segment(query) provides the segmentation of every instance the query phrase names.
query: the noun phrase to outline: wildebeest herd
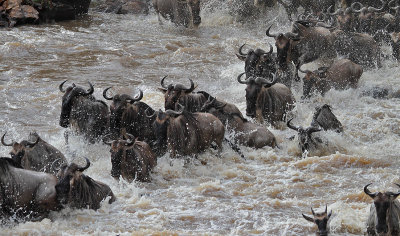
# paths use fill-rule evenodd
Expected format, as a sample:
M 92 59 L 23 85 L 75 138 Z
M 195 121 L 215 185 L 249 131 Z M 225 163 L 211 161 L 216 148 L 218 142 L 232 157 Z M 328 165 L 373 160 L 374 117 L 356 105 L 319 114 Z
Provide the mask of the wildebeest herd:
M 110 104 L 94 97 L 94 86 L 88 81 L 89 89 L 72 84 L 66 87 L 67 80 L 59 84 L 59 90 L 63 93 L 59 125 L 66 129 L 65 136 L 67 144 L 69 135 L 81 135 L 88 143 L 103 142 L 110 145 L 111 176 L 129 181 L 151 181 L 150 173 L 157 164 L 157 158 L 168 153 L 172 158 L 194 156 L 210 148 L 216 149 L 219 157 L 225 142 L 242 157 L 246 158 L 240 147 L 245 146 L 257 149 L 265 147 L 279 148 L 276 138 L 266 125 L 281 128 L 282 123 L 296 131 L 302 156 L 306 157 L 326 144 L 315 133 L 330 130 L 341 134 L 345 129 L 328 104 L 317 107 L 309 127 L 296 126 L 292 112 L 297 104 L 292 92 L 296 83 L 302 83 L 303 100 L 318 94 L 323 95 L 332 89 L 341 90 L 358 87 L 358 82 L 364 70 L 381 66 L 380 44 L 387 39 L 392 45 L 395 58 L 400 54 L 396 39 L 400 19 L 399 6 L 396 1 L 381 1 L 379 6 L 371 6 L 361 2 L 343 3 L 344 8 L 335 9 L 335 1 L 322 1 L 317 7 L 308 1 L 292 1 L 292 6 L 282 1 L 289 15 L 297 11 L 296 3 L 307 10 L 293 22 L 291 31 L 283 33 L 272 33 L 273 25 L 266 26 L 266 35 L 275 39 L 276 54 L 272 45 L 268 49 L 247 49 L 245 42 L 238 49 L 236 56 L 244 62 L 244 71 L 236 77 L 237 82 L 245 85 L 246 115 L 235 105 L 222 100 L 204 91 L 196 91 L 195 82 L 190 78 L 188 85 L 168 83 L 168 76 L 161 78 L 159 90 L 165 95 L 164 110 L 157 111 L 142 101 L 144 94 L 140 89 L 135 95 L 121 94 L 110 96 L 111 87 L 103 89 L 103 96 Z M 116 199 L 110 187 L 82 173 L 90 167 L 90 160 L 85 158 L 86 166 L 69 163 L 61 152 L 45 141 L 36 133 L 32 133 L 28 139 L 19 143 L 7 141 L 9 135 L 5 133 L 1 138 L 1 144 L 12 147 L 11 158 L 5 157 L 0 158 L 1 216 L 3 222 L 15 215 L 24 219 L 39 220 L 47 216 L 50 211 L 56 211 L 65 207 L 98 209 L 102 200 L 113 203 Z M 400 204 L 396 199 L 400 192 L 370 192 L 368 183 L 363 191 L 374 200 L 367 224 L 368 235 L 400 235 Z M 175 24 L 196 26 L 200 24 L 199 1 L 189 0 L 185 1 L 154 1 L 157 12 L 162 16 L 170 18 Z M 332 214 L 326 207 L 324 212 L 316 214 L 311 207 L 312 217 L 302 214 L 305 219 L 318 225 L 318 235 L 328 235 L 328 221 Z M 304 69 L 304 65 L 319 59 L 330 60 L 330 64 L 313 71 Z M 179 4 L 186 4 L 187 9 L 198 9 L 194 13 L 183 15 Z M 300 79 L 299 71 L 305 75 Z

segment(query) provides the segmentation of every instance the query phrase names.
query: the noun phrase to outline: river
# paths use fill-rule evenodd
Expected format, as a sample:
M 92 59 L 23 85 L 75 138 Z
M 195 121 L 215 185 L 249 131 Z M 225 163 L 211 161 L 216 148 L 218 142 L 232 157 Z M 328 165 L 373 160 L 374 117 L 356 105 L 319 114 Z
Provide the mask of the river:
M 86 145 L 80 137 L 71 137 L 69 146 L 65 145 L 62 127 L 58 126 L 62 94 L 58 89 L 59 84 L 68 78 L 67 84 L 75 83 L 87 87 L 87 81 L 94 84 L 96 98 L 104 100 L 102 90 L 113 85 L 112 92 L 134 94 L 140 87 L 144 92 L 144 101 L 157 110 L 163 107 L 163 94 L 157 89 L 163 76 L 168 75 L 167 81 L 189 84 L 188 78 L 194 79 L 197 87 L 238 106 L 245 113 L 245 86 L 236 81 L 237 75 L 244 71 L 244 63 L 234 56 L 241 44 L 247 43 L 247 49 L 258 47 L 268 49 L 273 40 L 264 35 L 266 28 L 273 22 L 273 32 L 288 30 L 290 26 L 287 22 L 283 9 L 272 9 L 266 17 L 251 24 L 237 23 L 221 5 L 206 4 L 202 10 L 202 23 L 196 30 L 177 27 L 166 21 L 160 25 L 154 12 L 147 16 L 106 14 L 90 11 L 88 15 L 74 21 L 37 25 L 28 25 L 10 29 L 0 29 L 0 132 L 7 132 L 7 141 L 27 139 L 29 132 L 35 131 L 65 154 L 68 160 L 83 164 L 86 156 L 93 162 L 86 174 L 109 185 L 118 199 L 111 205 L 104 203 L 98 211 L 64 209 L 39 222 L 28 222 L 0 227 L 0 235 L 241 235 L 312 235 L 317 227 L 304 219 L 301 214 L 311 215 L 310 206 L 318 212 L 324 210 L 326 204 L 333 213 L 329 224 L 332 235 L 362 235 L 366 230 L 365 224 L 372 201 L 362 190 L 369 182 L 371 191 L 399 191 L 392 183 L 400 183 L 400 118 L 399 99 L 376 99 L 361 95 L 364 90 L 373 86 L 383 86 L 395 91 L 400 88 L 398 62 L 388 57 L 384 59 L 382 68 L 364 71 L 357 89 L 328 92 L 324 97 L 317 96 L 301 101 L 301 85 L 295 86 L 293 91 L 297 101 L 293 123 L 304 126 L 309 126 L 316 106 L 329 104 L 344 127 L 344 135 L 326 131 L 321 135 L 329 141 L 330 146 L 320 154 L 302 159 L 296 141 L 288 139 L 296 133 L 288 128 L 277 129 L 267 126 L 277 137 L 279 148 L 265 148 L 258 150 L 242 147 L 246 160 L 242 159 L 226 145 L 220 158 L 211 150 L 201 154 L 198 160 L 170 159 L 167 154 L 159 159 L 150 183 L 128 183 L 123 180 L 115 180 L 110 175 L 111 166 L 109 148 L 106 144 Z M 9 147 L 0 146 L 1 156 L 8 156 Z M 392 51 L 385 45 L 382 50 L 387 56 Z M 311 63 L 308 68 L 317 68 L 317 63 Z

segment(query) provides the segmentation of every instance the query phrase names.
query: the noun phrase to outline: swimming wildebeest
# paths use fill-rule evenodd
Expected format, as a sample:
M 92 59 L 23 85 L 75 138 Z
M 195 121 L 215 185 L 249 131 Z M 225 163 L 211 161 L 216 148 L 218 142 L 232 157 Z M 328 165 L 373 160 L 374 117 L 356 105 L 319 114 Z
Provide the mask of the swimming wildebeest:
M 100 208 L 100 203 L 109 196 L 110 198 L 108 203 L 113 203 L 116 199 L 112 191 L 108 185 L 92 179 L 92 178 L 82 173 L 85 170 L 90 166 L 90 160 L 86 158 L 86 166 L 82 167 L 72 162 L 70 165 L 63 165 L 59 171 L 57 175 L 58 182 L 55 188 L 57 192 L 57 198 L 61 204 L 66 205 L 72 208 L 87 208 L 96 210 Z
M 129 139 L 125 140 L 121 139 L 115 140 L 111 143 L 111 164 L 112 162 L 111 176 L 115 178 L 119 178 L 121 176 L 126 180 L 130 182 L 134 180 L 143 181 L 149 181 L 151 171 L 156 164 L 157 163 L 157 159 L 150 147 L 146 142 L 139 141 L 132 136 L 133 135 L 128 134 Z
M 257 77 L 258 78 L 252 77 L 248 78 L 245 80 L 240 80 L 244 73 L 242 73 L 237 77 L 237 81 L 242 84 L 246 84 L 246 115 L 257 119 L 261 124 L 265 120 L 269 123 L 275 126 L 279 121 L 284 121 L 286 118 L 286 114 L 294 108 L 295 100 L 293 95 L 290 89 L 286 86 L 284 84 L 276 83 L 276 77 L 273 75 L 272 81 L 269 81 L 263 78 Z
M 67 163 L 67 161 L 63 154 L 57 149 L 53 146 L 44 141 L 37 133 L 31 133 L 29 137 L 30 141 L 28 140 L 24 140 L 18 144 L 18 142 L 6 143 L 4 139 L 6 134 L 5 132 L 1 139 L 1 143 L 5 146 L 9 146 L 13 148 L 10 152 L 12 159 L 17 163 L 24 169 L 37 171 L 49 173 L 55 175 L 62 164 Z
M 350 88 L 357 88 L 359 80 L 363 72 L 363 70 L 361 66 L 347 59 L 341 59 L 334 62 L 331 66 L 327 67 L 321 67 L 316 71 L 302 70 L 300 66 L 299 69 L 302 73 L 306 73 L 303 79 L 303 97 L 309 97 L 314 91 L 323 95 L 331 89 L 343 90 Z
M 236 143 L 247 146 L 257 148 L 261 148 L 265 146 L 276 147 L 276 140 L 274 135 L 265 127 L 251 122 L 244 118 L 242 114 L 239 110 L 234 104 L 228 103 L 218 100 L 205 92 L 201 92 L 208 98 L 207 102 L 203 106 L 202 111 L 210 113 L 216 116 L 224 124 L 228 131 L 232 132 L 233 138 Z
M 154 113 L 154 110 L 148 105 L 140 100 L 143 98 L 143 92 L 140 90 L 136 96 L 132 96 L 125 94 L 117 94 L 112 97 L 107 96 L 107 91 L 112 87 L 108 87 L 103 92 L 103 97 L 108 100 L 112 100 L 112 104 L 110 106 L 110 136 L 112 140 L 116 140 L 123 136 L 126 136 L 128 133 L 131 134 L 138 139 L 147 143 L 153 148 L 153 144 L 156 140 L 156 136 L 153 129 L 153 124 L 155 120 L 155 117 L 149 117 L 146 115 L 146 111 L 149 113 Z
M 22 169 L 21 166 L 10 158 L 2 157 L 0 159 L 0 188 L 1 192 L 0 199 L 1 207 L 0 218 L 5 221 L 9 220 L 11 216 L 16 216 L 19 218 L 31 220 L 41 220 L 46 217 L 50 211 L 57 210 L 60 208 L 57 199 L 56 190 L 57 178 L 53 175 L 46 173 Z
M 84 89 L 73 84 L 64 91 L 63 86 L 67 80 L 66 80 L 60 84 L 59 88 L 64 94 L 62 98 L 62 105 L 60 119 L 60 126 L 66 128 L 70 126 L 75 133 L 82 135 L 91 143 L 97 141 L 108 132 L 109 120 L 109 114 L 108 107 L 105 102 L 98 100 L 92 95 L 94 91 L 93 85 L 89 82 L 90 87 L 86 92 Z
M 316 233 L 316 235 L 323 236 L 327 236 L 329 232 L 328 222 L 332 214 L 332 210 L 331 210 L 328 215 L 327 208 L 327 207 L 326 205 L 325 211 L 321 213 L 315 213 L 313 209 L 311 207 L 311 211 L 313 215 L 313 217 L 310 217 L 306 215 L 302 214 L 302 215 L 306 220 L 316 224 L 318 228 L 318 230 Z
M 338 133 L 344 132 L 343 131 L 343 127 L 341 123 L 333 113 L 330 106 L 328 104 L 324 104 L 324 105 L 320 107 L 316 107 L 316 111 L 313 116 L 313 119 L 311 123 L 311 126 L 316 127 L 320 127 L 324 130 L 326 131 L 328 130 L 332 130 Z
M 334 8 L 336 1 L 337 0 L 296 0 L 288 1 L 291 3 L 289 4 L 282 0 L 278 0 L 279 3 L 283 5 L 287 13 L 289 20 L 292 21 L 292 14 L 296 15 L 298 14 L 297 10 L 300 6 L 304 8 L 306 13 L 312 13 L 318 15 L 323 12 L 326 12 L 329 7 L 333 6 Z
M 152 0 L 154 9 L 157 13 L 160 24 L 161 22 L 160 14 L 165 18 L 170 20 L 177 25 L 181 25 L 187 27 L 197 27 L 201 23 L 200 10 L 200 0 Z
M 364 186 L 364 192 L 374 200 L 374 203 L 371 205 L 370 212 L 367 223 L 367 232 L 369 236 L 377 235 L 382 236 L 396 236 L 400 235 L 400 202 L 396 198 L 400 195 L 399 191 L 395 193 L 391 192 L 387 192 L 383 193 L 379 192 L 372 193 L 368 190 L 368 186 L 372 184 L 371 183 Z M 394 184 L 399 187 L 399 184 Z
M 214 145 L 218 146 L 219 152 L 222 150 L 222 143 L 224 139 L 225 128 L 221 121 L 216 117 L 209 113 L 193 113 L 186 111 L 182 106 L 180 111 L 168 110 L 164 112 L 161 110 L 151 115 L 156 116 L 155 129 L 157 136 L 157 142 L 160 147 L 164 149 L 168 148 L 171 157 L 175 157 L 177 154 L 182 155 L 190 155 L 199 153 Z
M 322 140 L 317 137 L 316 138 L 312 137 L 312 133 L 318 132 L 322 130 L 321 128 L 312 126 L 305 128 L 304 128 L 300 126 L 293 126 L 291 123 L 291 122 L 293 118 L 287 121 L 287 125 L 289 128 L 294 130 L 298 132 L 298 136 L 299 146 L 301 149 L 304 158 L 307 153 L 308 153 L 315 150 L 318 150 L 322 143 Z
M 162 92 L 163 92 L 165 97 L 165 101 L 164 106 L 166 110 L 173 110 L 177 111 L 180 107 L 179 104 L 183 105 L 185 109 L 190 112 L 196 112 L 200 111 L 200 110 L 207 99 L 202 93 L 192 93 L 195 88 L 194 82 L 189 78 L 190 83 L 190 87 L 188 88 L 181 84 L 173 84 L 165 85 L 164 82 L 167 76 L 164 76 L 161 81 L 161 88 L 157 88 Z

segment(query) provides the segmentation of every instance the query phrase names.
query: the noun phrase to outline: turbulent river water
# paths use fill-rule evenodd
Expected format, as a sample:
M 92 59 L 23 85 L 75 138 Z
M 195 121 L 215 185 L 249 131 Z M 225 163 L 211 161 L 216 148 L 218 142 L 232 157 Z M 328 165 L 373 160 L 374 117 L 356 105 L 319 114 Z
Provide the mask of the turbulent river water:
M 316 106 L 329 104 L 344 127 L 344 135 L 327 132 L 320 134 L 329 141 L 329 148 L 317 155 L 302 159 L 296 141 L 288 138 L 296 134 L 288 128 L 276 129 L 269 127 L 278 140 L 279 149 L 265 148 L 258 150 L 242 147 L 246 160 L 242 159 L 226 145 L 220 158 L 211 150 L 188 162 L 181 159 L 170 159 L 168 154 L 159 159 L 150 183 L 128 183 L 123 180 L 115 180 L 110 175 L 111 166 L 109 146 L 99 143 L 89 146 L 79 137 L 72 137 L 68 148 L 64 141 L 64 129 L 58 126 L 62 95 L 57 86 L 64 80 L 84 86 L 90 81 L 95 86 L 95 96 L 101 100 L 104 87 L 113 86 L 112 92 L 134 94 L 140 87 L 144 92 L 144 101 L 157 110 L 163 107 L 163 95 L 157 88 L 162 77 L 168 74 L 168 80 L 188 84 L 188 78 L 193 79 L 200 89 L 238 106 L 245 113 L 245 87 L 236 81 L 237 75 L 244 71 L 244 63 L 234 56 L 241 44 L 246 43 L 248 48 L 260 47 L 267 50 L 273 39 L 265 37 L 265 29 L 274 22 L 273 32 L 288 30 L 290 26 L 282 9 L 272 9 L 265 18 L 246 24 L 236 23 L 221 4 L 205 4 L 202 9 L 202 24 L 195 30 L 181 28 L 165 21 L 160 25 L 154 12 L 147 16 L 106 14 L 90 11 L 88 15 L 74 21 L 0 30 L 0 132 L 7 132 L 7 139 L 19 141 L 27 138 L 30 132 L 36 131 L 47 141 L 62 151 L 70 162 L 84 163 L 83 157 L 87 157 L 93 162 L 86 174 L 109 185 L 118 199 L 111 205 L 104 203 L 98 211 L 64 209 L 39 222 L 29 222 L 0 227 L 0 235 L 252 235 L 310 235 L 316 231 L 316 226 L 305 220 L 301 214 L 311 214 L 310 207 L 322 212 L 326 204 L 333 213 L 330 222 L 330 230 L 333 235 L 363 235 L 366 230 L 365 224 L 372 200 L 363 193 L 363 186 L 372 182 L 371 191 L 398 191 L 392 183 L 399 183 L 400 121 L 399 99 L 376 99 L 362 95 L 362 91 L 373 86 L 385 87 L 394 92 L 400 88 L 400 66 L 389 56 L 384 59 L 382 68 L 364 71 L 358 89 L 328 92 L 324 97 L 316 96 L 306 100 L 301 99 L 301 85 L 296 85 L 293 91 L 297 100 L 293 123 L 304 126 L 309 126 Z M 0 146 L 1 156 L 8 156 L 9 147 Z M 388 46 L 383 46 L 383 54 L 390 55 L 391 51 Z M 308 68 L 317 68 L 317 63 L 311 63 Z

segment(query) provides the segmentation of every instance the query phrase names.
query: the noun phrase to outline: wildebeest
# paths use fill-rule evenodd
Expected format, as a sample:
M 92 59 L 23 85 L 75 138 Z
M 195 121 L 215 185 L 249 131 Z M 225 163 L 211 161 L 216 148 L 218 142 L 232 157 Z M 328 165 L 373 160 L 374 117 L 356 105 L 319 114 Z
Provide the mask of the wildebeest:
M 291 122 L 293 118 L 287 121 L 287 125 L 289 128 L 294 130 L 298 132 L 298 138 L 299 146 L 301 150 L 303 157 L 304 157 L 310 152 L 316 150 L 321 146 L 322 142 L 322 140 L 318 137 L 312 137 L 313 133 L 321 131 L 322 129 L 318 127 L 311 126 L 307 128 L 304 128 L 300 126 L 293 126 L 291 123 Z
M 237 77 L 237 81 L 242 84 L 246 84 L 246 115 L 257 119 L 261 124 L 265 120 L 275 126 L 279 121 L 284 121 L 287 113 L 293 109 L 295 104 L 295 100 L 293 95 L 290 89 L 286 86 L 282 84 L 276 82 L 276 78 L 274 75 L 272 81 L 269 81 L 263 78 L 257 77 L 258 78 L 251 77 L 245 80 L 240 80 L 244 73 L 242 73 Z
M 214 145 L 218 146 L 219 152 L 222 150 L 222 143 L 224 139 L 225 128 L 221 121 L 216 117 L 209 113 L 191 113 L 182 107 L 180 111 L 168 110 L 164 112 L 162 110 L 152 115 L 157 116 L 155 123 L 155 129 L 159 146 L 163 148 L 168 148 L 171 157 L 175 157 L 177 154 L 182 155 L 190 155 L 199 153 Z
M 130 138 L 129 140 L 114 140 L 111 144 L 111 164 L 112 162 L 111 176 L 115 178 L 119 178 L 121 176 L 126 180 L 130 182 L 134 180 L 143 181 L 149 181 L 151 171 L 156 164 L 157 160 L 149 145 L 145 142 L 139 141 L 132 136 L 128 134 Z
M 143 99 L 143 93 L 140 89 L 139 94 L 132 96 L 125 94 L 118 94 L 111 97 L 107 96 L 107 91 L 112 87 L 108 87 L 103 92 L 103 97 L 108 100 L 112 100 L 112 104 L 110 106 L 110 134 L 111 140 L 116 140 L 122 136 L 126 136 L 128 132 L 129 133 L 152 146 L 154 141 L 156 141 L 156 137 L 153 128 L 153 124 L 156 118 L 148 117 L 145 112 L 153 113 L 154 111 L 149 105 L 139 100 Z
M 266 30 L 266 35 L 274 38 L 277 49 L 277 56 L 279 61 L 292 61 L 296 65 L 301 65 L 323 58 L 332 58 L 336 57 L 336 53 L 333 42 L 334 41 L 334 37 L 329 29 L 325 27 L 319 27 L 309 26 L 302 21 L 297 21 L 292 24 L 293 30 L 292 32 L 274 34 L 270 33 L 271 26 Z
M 51 211 L 59 209 L 59 205 L 57 200 L 56 189 L 57 180 L 55 176 L 47 173 L 22 169 L 21 166 L 10 158 L 2 157 L 0 159 L 0 200 L 1 208 L 0 217 L 3 220 L 7 220 L 16 215 L 19 218 L 33 220 L 42 220 Z
M 392 53 L 393 57 L 397 60 L 400 60 L 400 34 L 399 32 L 395 32 L 391 34 L 391 39 Z
M 66 128 L 70 126 L 76 133 L 83 135 L 91 144 L 98 140 L 108 132 L 109 120 L 109 114 L 108 107 L 105 102 L 98 100 L 92 95 L 94 91 L 93 85 L 89 82 L 90 87 L 86 92 L 84 89 L 73 84 L 64 91 L 63 86 L 67 80 L 66 80 L 60 84 L 59 88 L 64 94 L 62 98 L 62 105 L 59 126 Z
M 109 186 L 105 184 L 95 180 L 88 176 L 81 173 L 90 166 L 90 160 L 86 158 L 86 166 L 82 167 L 74 163 L 67 165 L 63 165 L 57 174 L 58 183 L 55 187 L 57 194 L 57 198 L 60 203 L 67 206 L 80 209 L 83 208 L 87 208 L 96 210 L 100 208 L 100 203 L 109 196 L 110 198 L 108 203 L 113 203 L 116 199 L 112 191 Z
M 350 32 L 345 32 L 342 30 L 336 30 L 332 31 L 325 27 L 316 26 L 308 21 L 297 21 L 292 24 L 293 32 L 274 34 L 270 33 L 271 25 L 266 32 L 267 36 L 275 38 L 276 43 L 278 60 L 291 60 L 297 66 L 311 62 L 320 59 L 332 59 L 339 55 L 345 56 L 352 61 L 360 65 L 368 67 L 381 67 L 380 53 L 380 49 L 377 43 L 372 36 L 365 34 Z
M 169 84 L 168 86 L 164 84 L 164 81 L 167 76 L 164 76 L 161 81 L 161 85 L 162 87 L 158 89 L 164 93 L 165 99 L 165 110 L 169 110 L 168 109 L 177 111 L 180 107 L 179 104 L 181 104 L 187 111 L 192 112 L 198 112 L 206 101 L 208 99 L 201 93 L 192 93 L 195 88 L 194 82 L 189 78 L 190 84 L 190 89 L 181 84 Z
M 371 193 L 368 188 L 371 183 L 364 186 L 364 192 L 374 200 L 374 202 L 371 206 L 369 215 L 367 223 L 367 232 L 369 236 L 378 235 L 389 235 L 391 236 L 400 235 L 400 202 L 396 199 L 400 194 L 400 192 L 392 193 L 394 192 L 387 192 L 383 193 L 379 192 Z M 400 184 L 396 184 L 399 188 Z
M 313 116 L 313 119 L 311 123 L 311 126 L 316 127 L 320 127 L 324 130 L 326 131 L 328 130 L 332 130 L 338 133 L 344 132 L 343 131 L 343 126 L 341 123 L 333 113 L 330 106 L 328 104 L 324 104 L 324 105 L 320 107 L 316 107 L 316 110 Z
M 363 72 L 363 70 L 361 66 L 347 59 L 341 59 L 334 62 L 331 66 L 327 67 L 322 67 L 315 71 L 303 70 L 299 66 L 299 70 L 305 74 L 303 81 L 303 97 L 309 97 L 314 91 L 323 95 L 331 89 L 343 90 L 350 88 L 357 88 L 359 80 Z
M 210 113 L 214 115 L 219 119 L 220 119 L 227 129 L 228 131 L 233 132 L 233 138 L 236 143 L 247 146 L 257 148 L 261 148 L 267 146 L 275 147 L 277 143 L 275 137 L 266 127 L 259 125 L 253 123 L 244 118 L 242 114 L 235 105 L 218 100 L 207 93 L 208 101 L 203 105 L 202 111 Z
M 313 217 L 310 217 L 306 215 L 302 214 L 302 215 L 306 220 L 316 224 L 318 228 L 318 230 L 316 233 L 316 235 L 323 236 L 327 236 L 329 232 L 328 222 L 332 214 L 332 210 L 331 210 L 328 215 L 327 208 L 327 207 L 326 205 L 325 211 L 321 213 L 315 213 L 313 209 L 311 207 L 311 211 L 313 215 Z
M 29 137 L 30 141 L 28 140 L 24 140 L 18 144 L 18 142 L 6 143 L 4 139 L 6 134 L 5 132 L 1 139 L 1 143 L 5 146 L 9 146 L 13 148 L 10 153 L 13 160 L 25 169 L 49 173 L 52 174 L 56 174 L 59 168 L 62 164 L 67 163 L 67 161 L 63 154 L 57 149 L 53 146 L 46 142 L 36 133 L 31 133 Z
M 272 7 L 276 5 L 277 1 L 278 0 L 254 0 L 254 5 L 257 7 Z
M 153 0 L 153 6 L 158 16 L 159 22 L 161 22 L 160 14 L 165 18 L 170 20 L 177 25 L 181 25 L 187 27 L 197 27 L 201 23 L 200 10 L 200 0 Z

